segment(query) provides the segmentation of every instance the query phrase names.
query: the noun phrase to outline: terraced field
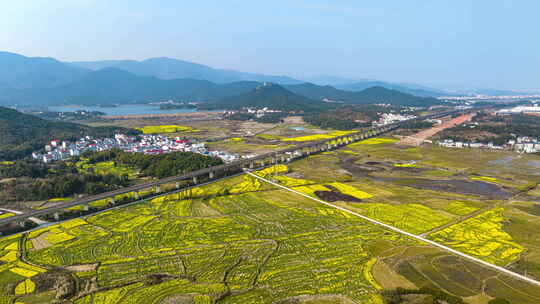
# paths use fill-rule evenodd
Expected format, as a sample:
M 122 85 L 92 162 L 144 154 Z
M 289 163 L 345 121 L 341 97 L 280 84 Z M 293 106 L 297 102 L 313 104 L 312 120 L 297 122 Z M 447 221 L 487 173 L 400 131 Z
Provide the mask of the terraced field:
M 77 303 L 159 303 L 177 297 L 186 297 L 197 303 L 211 303 L 219 299 L 223 303 L 271 303 L 301 295 L 338 294 L 356 301 L 379 303 L 378 286 L 372 277 L 370 270 L 375 261 L 373 255 L 383 248 L 414 243 L 342 213 L 279 190 L 271 189 L 252 178 L 238 177 L 222 183 L 195 189 L 187 193 L 163 196 L 146 203 L 106 212 L 84 219 L 74 220 L 34 231 L 11 239 L 5 251 L 18 253 L 5 268 L 14 277 L 4 284 L 4 293 L 18 296 L 17 300 L 38 303 L 34 289 L 41 290 L 39 273 L 50 270 L 78 265 L 78 271 L 72 271 L 81 288 L 72 299 Z M 286 167 L 260 172 L 266 176 L 286 169 Z M 46 241 L 37 248 L 32 244 L 43 237 Z M 21 258 L 39 267 L 22 265 Z M 32 297 L 16 292 L 23 290 L 33 293 Z M 19 243 L 28 249 L 16 251 Z M 45 292 L 42 300 L 50 300 Z
M 513 303 L 540 303 L 540 288 L 529 285 L 374 225 L 351 215 L 244 175 L 184 191 L 155 198 L 150 201 L 104 212 L 82 219 L 76 219 L 0 240 L 0 303 L 49 303 L 64 300 L 79 303 L 356 303 L 381 304 L 395 296 L 398 287 L 407 289 L 410 295 L 402 298 L 402 303 L 413 303 L 433 297 L 428 290 L 438 290 L 460 303 L 481 304 L 499 296 Z M 395 139 L 375 139 L 336 151 L 306 158 L 286 166 L 280 165 L 261 170 L 257 174 L 310 196 L 333 200 L 333 203 L 416 234 L 422 234 L 467 253 L 516 271 L 539 275 L 539 245 L 536 235 L 540 204 L 536 205 L 530 194 L 535 179 L 534 170 L 512 173 L 511 169 L 484 167 L 477 161 L 497 161 L 491 154 L 480 160 L 466 154 L 459 158 L 451 158 L 432 148 L 401 149 L 394 146 Z M 496 187 L 511 196 L 493 197 L 482 192 L 464 193 L 457 187 L 437 188 L 440 184 L 422 183 L 422 180 L 442 180 L 451 184 L 456 181 Z M 394 166 L 413 162 L 416 166 Z M 520 161 L 516 166 L 527 167 Z

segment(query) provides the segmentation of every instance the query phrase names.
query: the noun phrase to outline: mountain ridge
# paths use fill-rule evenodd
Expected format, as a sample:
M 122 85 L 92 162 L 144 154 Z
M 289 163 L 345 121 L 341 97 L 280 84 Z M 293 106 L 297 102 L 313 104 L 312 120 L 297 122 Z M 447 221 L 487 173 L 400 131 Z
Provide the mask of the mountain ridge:
M 57 87 L 20 90 L 14 89 L 0 89 L 0 104 L 36 105 L 38 100 L 40 105 L 79 104 L 115 104 L 144 103 L 168 100 L 215 103 L 223 98 L 245 94 L 261 85 L 261 82 L 247 81 L 242 81 L 224 84 L 218 84 L 206 80 L 188 79 L 177 79 L 165 80 L 150 76 L 138 76 L 117 68 L 107 68 L 88 73 L 78 81 Z M 327 100 L 353 104 L 378 103 L 383 102 L 370 94 L 340 90 L 330 86 L 320 86 L 308 83 L 292 85 L 283 85 L 284 89 L 315 101 Z M 397 91 L 390 93 L 384 89 L 378 92 L 392 97 L 387 99 L 401 105 L 428 105 L 439 103 L 436 99 L 418 97 Z
M 52 87 L 68 83 L 74 80 L 79 79 L 91 71 L 85 69 L 68 65 L 61 62 L 53 58 L 45 57 L 28 57 L 14 53 L 6 52 L 0 52 L 0 87 L 17 89 L 36 88 L 41 88 Z
M 302 81 L 286 76 L 274 75 L 267 75 L 263 74 L 242 72 L 234 70 L 213 68 L 206 65 L 181 60 L 167 57 L 155 57 L 140 61 L 134 60 L 114 60 L 69 62 L 71 65 L 94 70 L 110 67 L 118 68 L 140 76 L 152 76 L 166 80 L 190 78 L 195 79 L 206 80 L 217 83 L 228 83 L 238 81 L 246 81 L 275 82 L 283 84 L 292 84 L 301 83 Z

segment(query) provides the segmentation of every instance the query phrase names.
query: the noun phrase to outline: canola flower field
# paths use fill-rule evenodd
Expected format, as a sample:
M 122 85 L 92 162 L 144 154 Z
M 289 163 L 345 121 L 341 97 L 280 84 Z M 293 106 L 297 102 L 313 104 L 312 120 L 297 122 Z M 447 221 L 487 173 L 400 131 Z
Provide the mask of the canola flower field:
M 335 131 L 330 133 L 324 134 L 318 134 L 303 136 L 287 138 L 288 137 L 282 138 L 282 141 L 293 142 L 299 142 L 314 141 L 319 140 L 330 139 L 335 137 L 347 135 L 353 133 L 357 132 L 355 131 Z
M 384 276 L 402 275 L 398 280 L 405 280 L 414 286 L 437 286 L 457 296 L 471 296 L 485 293 L 491 297 L 502 295 L 522 303 L 538 303 L 535 289 L 514 281 L 506 281 L 494 273 L 466 265 L 480 273 L 486 285 L 470 288 L 462 280 L 472 280 L 441 261 L 452 258 L 452 263 L 463 263 L 454 257 L 435 252 L 424 245 L 366 223 L 343 212 L 272 187 L 254 178 L 245 175 L 180 192 L 161 196 L 146 202 L 43 228 L 29 233 L 0 240 L 0 303 L 47 303 L 54 298 L 54 291 L 43 292 L 43 278 L 56 269 L 68 269 L 77 289 L 70 299 L 75 303 L 170 303 L 176 301 L 191 303 L 278 303 L 302 296 L 313 296 L 313 303 L 329 303 L 324 297 L 339 296 L 357 303 L 382 304 L 381 290 L 385 290 L 389 284 L 377 272 L 384 263 Z M 475 201 L 457 197 L 434 208 L 421 202 L 391 203 L 388 198 L 394 188 L 380 189 L 361 180 L 341 179 L 324 181 L 302 171 L 300 166 L 276 165 L 254 173 L 316 198 L 318 191 L 344 194 L 361 201 L 335 203 L 418 235 L 480 209 Z M 429 235 L 433 240 L 493 263 L 505 266 L 518 261 L 526 249 L 505 231 L 503 209 L 496 208 Z M 374 138 L 348 146 L 354 148 L 393 144 L 395 139 Z M 336 157 L 334 152 L 307 159 Z M 93 203 L 103 205 L 110 201 L 104 200 Z M 479 175 L 467 174 L 471 181 Z M 415 147 L 406 153 L 418 153 Z M 514 290 L 527 290 L 519 294 Z
M 78 286 L 92 286 L 93 291 L 86 295 L 75 298 L 74 303 L 157 303 L 183 297 L 195 303 L 213 303 L 219 298 L 221 303 L 273 303 L 300 295 L 339 295 L 361 303 L 382 303 L 371 269 L 376 260 L 374 248 L 381 242 L 386 246 L 415 243 L 336 210 L 261 184 L 259 180 L 244 175 L 221 182 L 155 198 L 147 202 L 104 212 L 82 219 L 75 219 L 2 240 L 0 244 L 2 259 L 7 260 L 0 272 L 0 293 L 14 301 L 28 303 L 47 303 L 52 293 L 39 293 L 43 275 L 59 267 L 73 267 Z M 299 180 L 285 175 L 289 168 L 283 164 L 257 172 L 265 177 L 278 178 L 299 188 L 312 186 L 310 181 Z M 332 187 L 366 198 L 367 193 L 357 190 L 353 186 L 336 184 Z
M 431 239 L 459 250 L 463 252 L 482 259 L 491 263 L 504 266 L 516 261 L 524 250 L 524 247 L 514 242 L 511 236 L 502 229 L 503 215 L 503 208 L 497 208 L 485 212 L 479 215 L 435 233 L 430 236 Z
M 285 142 L 303 142 L 323 140 L 346 135 L 358 132 L 356 131 L 331 131 L 333 132 L 326 133 L 306 135 L 303 136 L 289 137 L 279 135 L 267 134 L 258 134 L 257 137 L 262 139 L 269 140 L 277 140 Z
M 119 176 L 123 175 L 127 175 L 129 178 L 133 178 L 137 176 L 138 170 L 116 163 L 113 161 L 108 161 L 98 162 L 93 164 L 89 164 L 83 160 L 76 163 L 76 167 L 80 170 L 88 171 L 92 171 L 97 174 L 111 174 Z
M 199 131 L 189 126 L 171 125 L 154 125 L 150 126 L 144 126 L 141 128 L 136 128 L 141 131 L 145 134 L 152 134 L 173 133 L 185 132 L 188 133 L 197 132 Z

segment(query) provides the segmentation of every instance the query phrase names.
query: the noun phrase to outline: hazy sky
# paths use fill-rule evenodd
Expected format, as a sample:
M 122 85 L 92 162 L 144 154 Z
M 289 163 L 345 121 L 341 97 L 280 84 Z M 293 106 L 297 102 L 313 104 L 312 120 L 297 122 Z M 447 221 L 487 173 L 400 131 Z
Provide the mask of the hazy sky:
M 482 87 L 516 89 L 540 89 L 540 27 L 539 23 L 540 1 L 534 0 L 505 1 L 499 0 L 400 0 L 373 1 L 345 0 L 273 0 L 269 1 L 239 0 L 34 0 L 2 0 L 0 4 L 0 50 L 14 52 L 29 56 L 44 56 L 67 60 L 136 59 L 166 56 L 205 64 L 216 67 L 271 74 L 285 74 L 298 77 L 326 74 L 360 79 L 366 78 L 419 83 L 444 87 Z

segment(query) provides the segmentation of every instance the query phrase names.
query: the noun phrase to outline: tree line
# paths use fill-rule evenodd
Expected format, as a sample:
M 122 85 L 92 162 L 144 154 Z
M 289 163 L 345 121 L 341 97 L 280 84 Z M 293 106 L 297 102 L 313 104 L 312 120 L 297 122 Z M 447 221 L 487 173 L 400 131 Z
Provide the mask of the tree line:
M 130 153 L 117 149 L 106 150 L 108 151 L 94 152 L 83 153 L 83 157 L 87 159 L 89 164 L 105 161 L 114 161 L 124 165 L 138 168 L 142 174 L 153 177 L 162 178 L 170 176 L 179 175 L 190 172 L 209 167 L 223 164 L 222 160 L 216 157 L 211 157 L 197 153 L 187 152 L 176 152 L 165 154 L 151 155 L 139 153 Z

